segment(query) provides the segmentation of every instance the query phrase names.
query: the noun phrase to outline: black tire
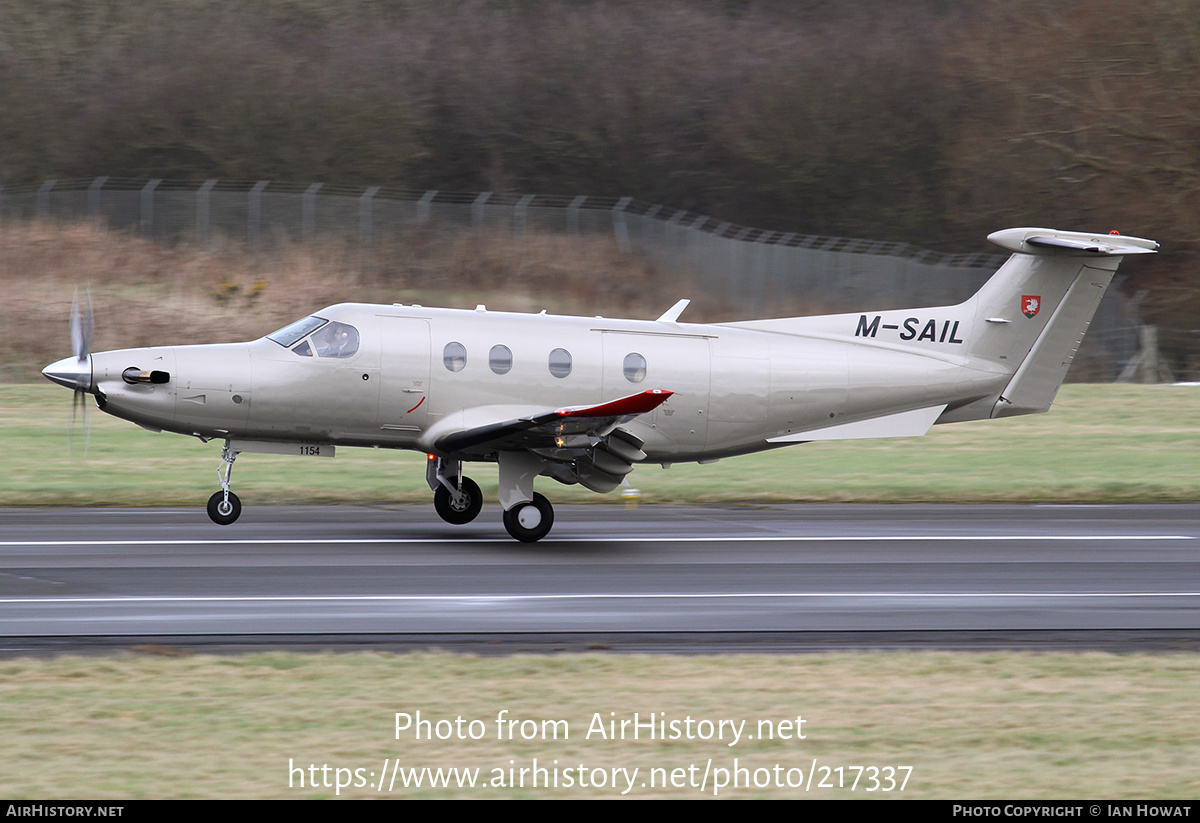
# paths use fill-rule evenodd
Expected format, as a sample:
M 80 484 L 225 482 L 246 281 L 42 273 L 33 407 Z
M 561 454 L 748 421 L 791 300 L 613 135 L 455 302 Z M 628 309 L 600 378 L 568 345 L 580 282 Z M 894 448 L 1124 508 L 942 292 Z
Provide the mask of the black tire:
M 546 536 L 552 528 L 554 520 L 553 508 L 548 500 L 541 494 L 533 493 L 533 501 L 519 504 L 504 512 L 503 521 L 506 529 L 512 537 L 522 542 L 535 542 Z
M 475 519 L 481 511 L 483 500 L 480 488 L 474 481 L 466 477 L 461 477 L 461 492 L 468 497 L 465 507 L 454 507 L 452 494 L 443 486 L 439 485 L 434 494 L 434 503 L 436 512 L 444 521 L 456 525 L 460 525 L 468 523 Z
M 209 498 L 207 506 L 208 515 L 213 522 L 222 525 L 230 525 L 239 518 L 242 508 L 239 498 L 231 491 L 228 495 L 228 506 L 225 505 L 225 496 L 223 491 L 218 491 Z

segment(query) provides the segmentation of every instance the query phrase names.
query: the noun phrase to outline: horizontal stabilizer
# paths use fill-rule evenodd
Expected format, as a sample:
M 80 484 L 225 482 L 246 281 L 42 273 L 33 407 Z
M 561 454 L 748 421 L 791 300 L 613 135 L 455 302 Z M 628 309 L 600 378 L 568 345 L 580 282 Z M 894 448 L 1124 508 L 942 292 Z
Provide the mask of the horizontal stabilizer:
M 1093 234 L 1037 228 L 1017 228 L 994 232 L 987 237 L 989 241 L 1007 250 L 1023 254 L 1046 255 L 1093 255 L 1116 256 L 1155 253 L 1160 246 L 1157 242 L 1145 239 L 1114 234 Z

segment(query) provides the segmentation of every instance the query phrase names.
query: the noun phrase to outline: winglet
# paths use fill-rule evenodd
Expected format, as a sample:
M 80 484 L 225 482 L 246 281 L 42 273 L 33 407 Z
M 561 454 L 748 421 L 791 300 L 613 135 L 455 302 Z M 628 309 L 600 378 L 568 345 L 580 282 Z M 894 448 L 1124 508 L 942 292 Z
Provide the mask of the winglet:
M 690 299 L 681 299 L 657 319 L 657 322 L 672 323 L 677 322 L 680 316 L 690 303 Z
M 653 389 L 597 405 L 559 408 L 553 414 L 559 417 L 621 417 L 646 413 L 656 408 L 669 398 L 674 392 L 660 389 Z

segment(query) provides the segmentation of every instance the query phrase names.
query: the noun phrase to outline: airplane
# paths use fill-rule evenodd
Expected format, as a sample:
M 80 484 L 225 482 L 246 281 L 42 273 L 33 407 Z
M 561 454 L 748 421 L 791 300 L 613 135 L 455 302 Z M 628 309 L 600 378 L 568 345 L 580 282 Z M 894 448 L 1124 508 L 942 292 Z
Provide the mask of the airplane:
M 251 342 L 88 352 L 92 315 L 72 309 L 73 355 L 44 368 L 45 377 L 82 395 L 91 394 L 100 410 L 150 429 L 224 441 L 218 489 L 207 502 L 212 521 L 227 526 L 238 519 L 242 506 L 230 483 L 233 461 L 244 452 L 331 458 L 341 446 L 418 450 L 428 455 L 426 477 L 437 513 L 450 524 L 468 524 L 482 511 L 483 494 L 463 470 L 466 462 L 497 462 L 504 527 L 516 541 L 535 542 L 553 526 L 553 507 L 533 486 L 539 476 L 607 494 L 641 463 L 700 462 L 813 441 L 922 436 L 935 424 L 1045 412 L 1049 409 L 1117 266 L 1124 255 L 1154 253 L 1159 244 L 1138 237 L 1017 227 L 993 233 L 987 239 L 1013 253 L 975 295 L 959 305 L 708 324 L 681 322 L 686 298 L 652 321 L 452 309 L 349 303 L 334 305 Z

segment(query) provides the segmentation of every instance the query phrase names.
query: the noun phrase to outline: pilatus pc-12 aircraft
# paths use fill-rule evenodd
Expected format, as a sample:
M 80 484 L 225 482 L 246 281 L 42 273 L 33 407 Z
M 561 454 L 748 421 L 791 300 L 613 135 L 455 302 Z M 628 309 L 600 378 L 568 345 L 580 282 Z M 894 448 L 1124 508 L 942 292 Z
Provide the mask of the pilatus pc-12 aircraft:
M 640 463 L 700 462 L 804 442 L 923 435 L 933 424 L 1046 412 L 1123 255 L 1153 253 L 1159 244 L 1134 237 L 1024 228 L 995 232 L 988 239 L 1014 254 L 976 294 L 961 305 L 703 325 L 680 322 L 686 299 L 652 322 L 595 318 L 350 303 L 331 306 L 251 343 L 140 348 L 89 354 L 91 315 L 73 311 L 74 355 L 44 368 L 45 377 L 79 393 L 90 393 L 101 410 L 149 429 L 224 441 L 219 490 L 208 500 L 208 515 L 219 525 L 237 521 L 242 505 L 230 486 L 231 466 L 240 452 L 332 457 L 338 446 L 416 449 L 428 455 L 427 478 L 438 514 L 450 524 L 466 524 L 479 514 L 483 501 L 479 486 L 464 474 L 464 463 L 497 462 L 504 527 L 517 541 L 537 541 L 554 523 L 551 503 L 533 487 L 539 475 L 606 494 Z

